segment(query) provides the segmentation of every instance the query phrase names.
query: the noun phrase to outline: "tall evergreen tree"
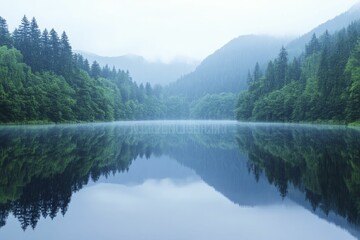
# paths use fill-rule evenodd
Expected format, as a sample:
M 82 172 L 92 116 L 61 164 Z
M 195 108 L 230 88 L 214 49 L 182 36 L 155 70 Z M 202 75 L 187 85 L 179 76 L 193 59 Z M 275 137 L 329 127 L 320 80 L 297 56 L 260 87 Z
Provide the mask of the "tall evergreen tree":
M 310 42 L 308 45 L 306 45 L 305 55 L 308 56 L 313 55 L 311 54 L 318 53 L 321 49 L 321 47 L 318 39 L 317 38 L 316 34 L 314 33 Z
M 51 58 L 51 47 L 49 38 L 49 34 L 46 28 L 42 33 L 40 43 L 40 61 L 42 70 L 50 70 L 51 64 L 50 62 Z
M 13 35 L 14 43 L 15 48 L 16 48 L 21 51 L 22 54 L 24 59 L 25 63 L 27 63 L 31 62 L 31 28 L 30 23 L 25 14 L 23 18 L 22 18 L 20 26 L 15 30 Z
M 12 45 L 12 41 L 11 36 L 9 32 L 7 23 L 5 19 L 1 17 L 0 18 L 0 46 L 2 46 L 4 45 L 10 48 Z
M 70 76 L 72 72 L 72 50 L 69 41 L 68 36 L 67 36 L 65 31 L 64 31 L 61 36 L 61 38 L 59 48 L 59 67 L 60 73 L 66 77 Z
M 254 81 L 258 81 L 262 76 L 262 73 L 260 69 L 259 63 L 257 62 L 255 66 L 255 68 L 253 74 Z
M 50 69 L 56 73 L 60 73 L 61 66 L 58 60 L 60 57 L 60 41 L 57 33 L 53 28 L 52 30 L 51 28 L 49 41 L 50 45 Z
M 96 78 L 100 77 L 101 73 L 101 68 L 98 62 L 96 61 L 94 61 L 91 66 L 90 73 L 91 77 Z
M 286 85 L 287 84 L 286 79 L 287 81 L 286 77 L 288 65 L 288 54 L 285 48 L 283 47 L 282 47 L 279 54 L 275 67 L 276 81 L 276 88 L 279 89 Z
M 90 65 L 87 59 L 84 60 L 83 68 L 82 69 L 88 73 L 90 74 Z
M 40 58 L 41 54 L 41 32 L 38 26 L 37 22 L 35 18 L 33 18 L 30 25 L 30 50 L 29 48 L 30 56 L 30 62 L 28 63 L 33 69 L 33 71 L 40 71 L 42 67 L 41 64 Z
M 268 64 L 265 76 L 265 81 L 264 86 L 266 91 L 269 92 L 275 90 L 277 85 L 276 82 L 275 65 L 272 60 Z
M 331 42 L 329 33 L 326 31 L 321 40 L 322 46 L 322 50 L 319 67 L 318 74 L 318 84 L 319 92 L 323 97 L 324 98 L 329 95 L 330 90 L 330 86 L 329 84 L 331 76 L 330 60 L 331 54 Z
M 288 83 L 292 81 L 299 81 L 301 77 L 301 64 L 299 59 L 298 58 L 294 58 L 291 64 L 289 64 L 288 70 L 287 81 Z
M 148 96 L 152 96 L 153 92 L 152 88 L 150 84 L 150 83 L 147 82 L 145 86 L 145 94 Z

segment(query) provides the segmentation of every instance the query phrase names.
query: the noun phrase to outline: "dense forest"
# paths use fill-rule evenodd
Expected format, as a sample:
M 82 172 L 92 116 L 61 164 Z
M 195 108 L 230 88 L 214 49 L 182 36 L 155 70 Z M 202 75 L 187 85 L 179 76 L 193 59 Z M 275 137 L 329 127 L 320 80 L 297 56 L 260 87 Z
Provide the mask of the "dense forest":
M 195 98 L 174 92 L 173 86 L 163 89 L 160 85 L 152 86 L 148 83 L 139 85 L 133 80 L 128 71 L 101 65 L 95 61 L 91 63 L 80 54 L 73 53 L 69 40 L 65 32 L 60 35 L 53 29 L 40 31 L 35 18 L 30 21 L 24 16 L 19 27 L 10 33 L 5 19 L 0 17 L 0 123 L 61 122 L 81 122 L 127 120 L 172 119 L 232 119 L 236 116 L 237 120 L 250 121 L 270 121 L 291 122 L 309 121 L 314 122 L 321 121 L 341 123 L 351 123 L 359 121 L 360 117 L 359 105 L 360 101 L 360 44 L 358 40 L 360 36 L 360 22 L 354 22 L 347 27 L 333 34 L 326 32 L 320 37 L 313 34 L 311 41 L 307 44 L 303 54 L 291 60 L 286 49 L 282 47 L 277 58 L 268 63 L 266 69 L 262 70 L 264 64 L 257 64 L 252 72 L 248 74 L 248 90 L 240 94 L 215 92 L 200 95 Z
M 248 121 L 277 121 L 281 122 L 300 121 L 322 121 L 342 123 L 352 123 L 360 120 L 360 111 L 359 107 L 360 99 L 360 22 L 358 21 L 330 36 L 327 31 L 319 38 L 314 34 L 302 55 L 290 61 L 286 49 L 282 48 L 277 58 L 269 62 L 266 69 L 263 73 L 258 64 L 248 78 L 249 89 L 240 95 L 236 111 L 237 119 Z
M 10 35 L 4 18 L 0 18 L 0 103 L 2 111 L 0 113 L 0 122 L 29 122 L 34 121 L 53 122 L 76 121 L 109 121 L 123 119 L 150 118 L 157 117 L 154 111 L 149 112 L 143 111 L 144 106 L 158 97 L 157 89 L 153 89 L 149 84 L 138 86 L 131 78 L 128 72 L 105 66 L 101 68 L 97 61 L 91 64 L 80 55 L 73 53 L 67 36 L 64 31 L 60 37 L 54 29 L 40 31 L 35 18 L 30 21 L 24 16 L 19 27 Z
M 137 84 L 131 77 L 129 72 L 105 65 L 101 66 L 95 61 L 91 64 L 80 54 L 73 53 L 69 40 L 65 32 L 60 35 L 53 29 L 40 31 L 35 17 L 30 21 L 24 16 L 19 27 L 10 33 L 5 19 L 0 17 L 0 109 L 0 123 L 61 122 L 79 122 L 129 120 L 168 119 L 206 118 L 217 119 L 234 119 L 234 114 L 232 110 L 237 97 L 233 95 L 221 94 L 207 98 L 213 106 L 229 106 L 230 112 L 219 108 L 213 109 L 205 115 L 199 115 L 205 111 L 202 107 L 207 107 L 202 99 L 191 101 L 184 97 L 165 94 L 161 86 L 157 85 L 153 87 L 149 84 Z M 229 104 L 229 97 L 233 99 Z

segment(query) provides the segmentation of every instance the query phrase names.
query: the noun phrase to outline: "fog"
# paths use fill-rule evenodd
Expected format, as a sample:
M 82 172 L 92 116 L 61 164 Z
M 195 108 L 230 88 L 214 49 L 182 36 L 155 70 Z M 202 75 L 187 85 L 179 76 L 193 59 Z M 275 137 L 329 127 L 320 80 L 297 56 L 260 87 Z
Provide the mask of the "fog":
M 179 56 L 200 60 L 210 54 L 230 40 L 240 35 L 249 34 L 256 34 L 287 35 L 298 36 L 341 13 L 350 8 L 358 0 L 334 0 L 330 1 L 322 0 L 315 1 L 309 0 L 300 1 L 294 0 L 276 0 L 272 1 L 262 0 L 253 1 L 247 0 L 243 1 L 229 0 L 218 1 L 200 0 L 195 1 L 185 0 L 154 0 L 150 1 L 142 0 L 108 0 L 104 1 L 94 0 L 61 1 L 45 0 L 26 1 L 14 0 L 9 4 L 1 0 L 1 6 L 0 15 L 6 19 L 11 30 L 18 26 L 24 13 L 30 18 L 35 16 L 41 28 L 54 28 L 59 32 L 66 29 L 74 49 L 86 51 L 106 56 L 117 56 L 127 54 L 137 54 L 151 60 L 158 59 L 167 61 Z

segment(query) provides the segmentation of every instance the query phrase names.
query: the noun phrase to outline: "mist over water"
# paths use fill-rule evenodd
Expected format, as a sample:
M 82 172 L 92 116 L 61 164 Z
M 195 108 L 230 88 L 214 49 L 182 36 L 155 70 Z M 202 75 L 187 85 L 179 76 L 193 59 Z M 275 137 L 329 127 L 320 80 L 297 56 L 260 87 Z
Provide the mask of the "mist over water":
M 359 199 L 360 131 L 342 127 L 278 124 L 237 123 L 232 121 L 155 121 L 151 122 L 118 122 L 114 123 L 46 126 L 18 126 L 0 127 L 0 162 L 1 166 L 0 183 L 0 237 L 6 239 L 37 239 L 41 238 L 56 239 L 96 239 L 100 236 L 106 239 L 170 239 L 237 239 L 241 237 L 248 239 L 268 239 L 271 232 L 271 239 L 359 239 Z

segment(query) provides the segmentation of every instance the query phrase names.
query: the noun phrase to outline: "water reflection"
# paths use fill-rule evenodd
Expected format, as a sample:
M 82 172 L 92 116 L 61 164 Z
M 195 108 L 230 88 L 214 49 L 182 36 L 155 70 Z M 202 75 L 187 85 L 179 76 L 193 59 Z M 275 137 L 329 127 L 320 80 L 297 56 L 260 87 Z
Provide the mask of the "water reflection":
M 0 127 L 0 226 L 5 226 L 7 220 L 14 221 L 12 215 L 20 222 L 23 229 L 30 227 L 38 230 L 29 234 L 41 234 L 42 228 L 37 226 L 39 219 L 48 217 L 58 222 L 57 213 L 65 215 L 64 222 L 75 218 L 68 216 L 69 203 L 71 208 L 70 215 L 80 212 L 95 211 L 94 207 L 99 205 L 98 212 L 107 224 L 116 216 L 117 221 L 126 221 L 126 212 L 151 221 L 151 215 L 144 215 L 151 208 L 166 212 L 177 208 L 173 231 L 177 233 L 190 231 L 180 227 L 186 219 L 200 228 L 217 229 L 229 239 L 235 223 L 244 223 L 253 217 L 268 219 L 271 223 L 269 229 L 265 223 L 256 227 L 263 231 L 271 231 L 275 226 L 270 217 L 277 217 L 284 223 L 286 219 L 296 216 L 297 224 L 311 225 L 310 212 L 349 231 L 354 236 L 359 237 L 360 187 L 360 131 L 342 128 L 282 125 L 242 124 L 218 122 L 155 122 L 149 123 L 129 123 L 97 124 L 66 126 Z M 317 227 L 324 237 L 339 234 L 327 235 L 333 230 L 324 230 L 318 222 Z M 254 226 L 240 230 L 233 232 L 237 238 L 242 235 L 251 238 L 243 232 Z M 202 219 L 196 219 L 196 212 L 199 208 L 204 210 Z M 222 223 L 206 220 L 218 216 Z M 81 191 L 71 200 L 73 194 L 86 186 L 92 186 Z M 150 204 L 155 199 L 161 204 L 155 207 Z M 110 210 L 120 206 L 118 215 Z M 165 233 L 157 239 L 170 239 Z M 185 235 L 177 239 L 197 237 Z M 254 239 L 264 238 L 253 233 Z M 221 208 L 226 205 L 229 212 Z M 214 231 L 212 239 L 218 236 Z M 185 204 L 187 200 L 194 205 Z M 137 205 L 141 201 L 145 206 Z M 248 214 L 244 215 L 244 206 Z M 133 239 L 142 239 L 144 235 Z
M 249 167 L 257 179 L 262 172 L 264 172 L 269 182 L 277 187 L 282 196 L 285 197 L 288 193 L 289 184 L 305 194 L 307 200 L 311 203 L 313 210 L 321 208 L 327 215 L 331 210 L 347 219 L 352 223 L 359 224 L 360 201 L 360 132 L 344 128 L 322 127 L 301 127 L 291 126 L 273 125 L 271 126 L 261 126 L 244 128 L 238 133 L 237 137 L 240 149 L 247 153 L 249 160 Z

